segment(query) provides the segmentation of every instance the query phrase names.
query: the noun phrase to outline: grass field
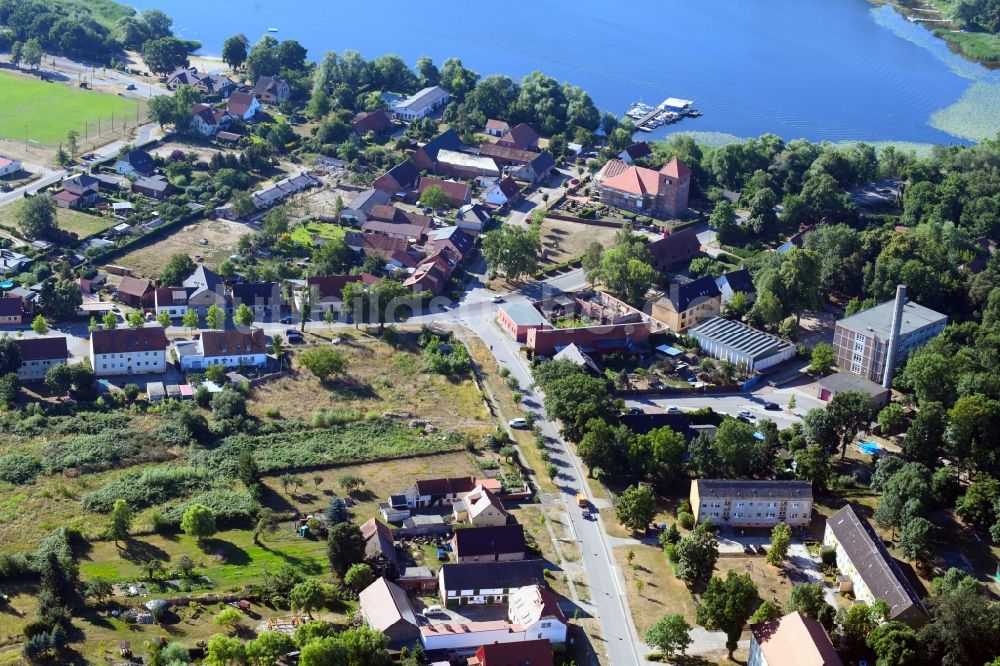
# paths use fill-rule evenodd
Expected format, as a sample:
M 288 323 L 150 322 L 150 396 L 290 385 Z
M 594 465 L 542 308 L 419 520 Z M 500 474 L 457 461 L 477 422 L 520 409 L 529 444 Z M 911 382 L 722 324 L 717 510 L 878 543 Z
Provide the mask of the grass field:
M 128 120 L 134 122 L 136 101 L 74 88 L 58 83 L 46 83 L 35 78 L 0 72 L 0 88 L 5 92 L 0 97 L 0 136 L 23 139 L 27 130 L 27 138 L 51 146 L 65 141 L 68 131 L 75 130 L 84 135 L 84 122 L 97 123 L 99 116 L 106 125 L 114 114 L 120 117 L 128 115 Z
M 62 208 L 57 208 L 57 224 L 60 229 L 75 233 L 81 238 L 89 236 L 105 230 L 113 224 L 113 218 L 87 214 L 78 211 Z M 0 225 L 15 227 L 15 214 L 18 204 L 13 204 L 8 206 L 0 207 Z
M 211 269 L 217 269 L 220 262 L 234 253 L 240 236 L 251 231 L 245 224 L 218 219 L 216 220 L 205 220 L 188 225 L 153 243 L 133 250 L 117 259 L 116 263 L 132 268 L 136 275 L 151 277 L 158 276 L 169 257 L 176 253 L 183 253 L 195 258 Z
M 309 221 L 298 226 L 291 232 L 291 236 L 294 241 L 300 244 L 308 246 L 312 246 L 312 236 L 317 235 L 321 238 L 328 239 L 336 239 L 343 238 L 345 234 L 345 229 L 338 225 L 328 223 Z

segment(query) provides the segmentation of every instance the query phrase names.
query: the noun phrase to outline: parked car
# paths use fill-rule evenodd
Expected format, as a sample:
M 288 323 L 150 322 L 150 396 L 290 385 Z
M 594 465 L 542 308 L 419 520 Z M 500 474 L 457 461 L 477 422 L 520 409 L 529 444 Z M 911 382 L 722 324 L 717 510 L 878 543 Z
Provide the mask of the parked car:
M 527 428 L 527 420 L 520 417 L 510 419 L 509 424 L 510 428 L 520 429 Z
M 668 413 L 677 413 L 681 412 L 681 410 L 678 406 L 674 405 L 667 405 L 665 408 Z
M 423 615 L 438 614 L 442 613 L 442 607 L 439 605 L 430 605 L 423 611 Z
M 283 317 L 279 320 L 281 324 L 289 325 L 292 324 L 292 318 L 289 316 L 285 316 L 287 317 Z
M 504 301 L 503 297 L 502 297 L 498 295 L 494 295 L 491 299 L 492 304 L 493 303 L 503 303 Z
M 632 408 L 628 408 L 626 413 L 629 415 L 641 415 L 645 413 L 641 408 L 635 407 L 630 407 Z
M 752 420 L 756 417 L 747 409 L 743 409 L 738 412 L 738 417 Z
M 764 402 L 764 410 L 775 411 L 779 411 L 780 407 L 777 403 L 773 402 Z

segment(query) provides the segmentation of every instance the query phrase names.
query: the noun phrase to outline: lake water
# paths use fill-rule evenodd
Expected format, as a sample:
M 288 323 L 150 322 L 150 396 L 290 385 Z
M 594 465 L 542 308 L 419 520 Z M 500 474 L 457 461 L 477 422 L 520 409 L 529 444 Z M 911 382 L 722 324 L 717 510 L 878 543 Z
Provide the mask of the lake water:
M 708 138 L 726 135 L 745 137 L 771 132 L 787 138 L 945 143 L 992 135 L 1000 129 L 1000 74 L 966 62 L 949 52 L 945 44 L 887 7 L 874 8 L 863 0 L 628 0 L 608 1 L 514 0 L 503 3 L 431 0 L 375 3 L 356 0 L 132 0 L 137 7 L 159 7 L 175 19 L 175 33 L 202 42 L 205 54 L 219 54 L 224 39 L 240 31 L 255 41 L 273 26 L 279 39 L 296 39 L 309 49 L 309 57 L 318 60 L 326 50 L 355 49 L 368 58 L 394 52 L 412 64 L 419 55 L 429 55 L 438 63 L 454 55 L 481 74 L 502 73 L 518 78 L 535 69 L 588 90 L 599 107 L 621 115 L 633 100 L 655 104 L 669 96 L 693 99 L 704 115 L 655 132 L 654 137 L 675 131 L 695 131 Z

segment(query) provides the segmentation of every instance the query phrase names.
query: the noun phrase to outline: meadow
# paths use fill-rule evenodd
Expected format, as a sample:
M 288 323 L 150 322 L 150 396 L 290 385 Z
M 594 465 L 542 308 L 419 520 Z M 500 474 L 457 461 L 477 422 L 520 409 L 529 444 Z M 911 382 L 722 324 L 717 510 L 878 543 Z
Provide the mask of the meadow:
M 65 142 L 67 133 L 73 129 L 80 133 L 82 146 L 85 123 L 90 123 L 91 133 L 99 118 L 106 129 L 110 129 L 110 121 L 113 113 L 118 119 L 118 124 L 124 119 L 131 123 L 135 122 L 136 101 L 123 98 L 75 88 L 59 83 L 48 83 L 32 77 L 0 72 L 0 88 L 5 92 L 0 98 L 0 136 L 20 140 L 24 140 L 26 130 L 28 139 L 50 146 Z

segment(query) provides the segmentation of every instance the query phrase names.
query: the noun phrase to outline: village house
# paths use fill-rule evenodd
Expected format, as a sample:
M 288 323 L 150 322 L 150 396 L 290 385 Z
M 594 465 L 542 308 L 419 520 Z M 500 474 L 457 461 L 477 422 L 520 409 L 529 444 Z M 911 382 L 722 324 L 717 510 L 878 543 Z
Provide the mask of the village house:
M 261 109 L 261 105 L 257 98 L 251 93 L 241 92 L 233 92 L 229 97 L 226 104 L 226 113 L 231 116 L 246 122 L 252 121 Z
M 468 658 L 467 666 L 554 666 L 553 648 L 549 640 L 537 639 L 511 643 L 494 643 L 482 645 L 476 652 L 474 656 Z
M 407 193 L 415 187 L 420 175 L 420 170 L 408 158 L 386 172 L 374 181 L 373 188 L 393 195 Z
M 449 607 L 472 605 L 497 605 L 507 603 L 509 596 L 519 588 L 530 585 L 544 586 L 544 562 L 540 560 L 525 560 L 521 561 L 474 563 L 444 563 L 438 571 L 439 593 L 442 603 Z
M 427 176 L 424 176 L 419 179 L 417 191 L 418 197 L 423 194 L 426 189 L 433 186 L 439 186 L 444 192 L 447 197 L 449 206 L 457 208 L 470 202 L 471 196 L 471 189 L 467 183 L 441 179 Z
M 182 371 L 201 371 L 214 365 L 220 365 L 227 368 L 249 367 L 258 368 L 264 366 L 267 361 L 267 349 L 266 338 L 262 329 L 252 327 L 249 331 L 233 330 L 206 330 L 201 332 L 197 340 L 189 341 L 179 341 L 174 345 Z
M 480 486 L 478 486 L 453 503 L 453 514 L 455 522 L 467 522 L 475 527 L 501 526 L 507 523 L 508 515 L 501 501 L 490 491 Z
M 203 318 L 211 306 L 216 305 L 225 312 L 227 307 L 227 299 L 225 286 L 221 277 L 217 274 L 204 266 L 198 266 L 194 272 L 183 281 L 181 286 L 188 290 L 187 307 L 197 312 Z
M 75 208 L 92 207 L 100 197 L 99 181 L 88 174 L 80 174 L 62 181 L 62 190 L 53 197 L 59 207 Z
M 634 143 L 623 150 L 618 154 L 618 158 L 628 165 L 632 165 L 635 161 L 652 155 L 652 150 L 647 142 L 643 141 Z
M 345 286 L 350 283 L 362 281 L 363 277 L 359 275 L 329 275 L 327 276 L 311 276 L 307 278 L 306 288 L 310 290 L 310 301 L 312 309 L 311 319 L 322 321 L 326 312 L 330 311 L 337 315 L 343 310 L 343 291 Z
M 4 275 L 21 273 L 32 262 L 31 258 L 27 256 L 6 248 L 0 248 L 0 274 Z
M 392 107 L 395 117 L 404 121 L 409 122 L 422 119 L 442 108 L 449 100 L 449 91 L 439 86 L 431 86 L 423 89 L 411 96 L 395 102 Z
M 142 307 L 150 302 L 150 296 L 154 289 L 152 282 L 150 280 L 131 276 L 124 276 L 116 289 L 115 298 L 120 302 L 134 308 L 138 308 Z
M 163 175 L 157 175 L 150 177 L 138 177 L 132 182 L 131 191 L 138 194 L 158 200 L 163 200 L 175 193 L 176 189 Z
M 25 313 L 25 305 L 23 299 L 17 296 L 5 296 L 0 299 L 0 325 L 7 325 L 9 326 L 22 324 Z
M 696 479 L 691 482 L 690 502 L 697 524 L 710 519 L 714 525 L 736 527 L 772 527 L 780 522 L 795 527 L 808 527 L 810 523 L 813 498 L 811 481 L 805 480 L 728 480 Z
M 484 130 L 487 135 L 493 136 L 499 138 L 503 137 L 510 130 L 510 125 L 505 121 L 493 119 L 489 119 L 486 123 Z
M 777 619 L 750 626 L 751 635 L 750 650 L 747 666 L 844 666 L 823 626 L 817 620 L 803 616 L 798 610 Z
M 454 268 L 454 260 L 448 257 L 443 253 L 439 252 L 421 260 L 412 273 L 404 280 L 403 285 L 411 289 L 416 293 L 427 292 L 435 296 L 439 295 L 445 290 Z
M 842 591 L 851 592 L 856 600 L 870 604 L 876 599 L 883 599 L 890 607 L 889 620 L 897 620 L 916 628 L 928 622 L 928 615 L 918 595 L 869 522 L 848 504 L 827 519 L 823 541 L 824 545 L 835 549 L 838 569 L 849 579 L 850 584 L 840 586 Z
M 140 149 L 136 149 L 128 152 L 116 161 L 115 166 L 116 173 L 129 177 L 150 176 L 155 172 L 155 164 L 152 157 L 145 151 Z
M 486 204 L 500 208 L 516 203 L 520 196 L 521 188 L 512 177 L 508 176 L 497 182 L 483 194 L 483 200 Z
M 341 219 L 354 221 L 359 224 L 367 220 L 369 215 L 375 206 L 386 205 L 391 202 L 391 196 L 386 192 L 376 189 L 369 189 L 358 193 L 346 206 L 341 212 Z
M 451 226 L 434 230 L 431 234 L 430 244 L 435 252 L 443 252 L 447 254 L 457 263 L 464 261 L 474 248 L 474 240 L 457 226 Z
M 426 229 L 421 226 L 405 223 L 400 223 L 386 222 L 370 219 L 361 225 L 362 232 L 366 234 L 377 234 L 396 239 L 402 239 L 412 243 L 421 244 L 424 240 Z
M 448 129 L 418 148 L 410 158 L 418 170 L 435 170 L 438 161 L 440 151 L 444 150 L 453 151 L 462 151 L 464 147 L 458 134 L 454 129 Z
M 670 268 L 689 262 L 701 252 L 701 244 L 693 229 L 688 228 L 678 232 L 666 235 L 648 244 L 646 248 L 649 252 L 658 271 L 663 272 Z
M 658 171 L 628 164 L 618 159 L 609 160 L 595 177 L 595 184 L 602 203 L 625 210 L 657 217 L 676 217 L 687 211 L 691 171 L 681 160 L 674 158 Z
M 455 218 L 456 226 L 468 234 L 473 235 L 478 235 L 484 232 L 491 219 L 490 211 L 480 204 L 475 203 L 465 205 L 458 210 Z
M 414 269 L 423 255 L 412 248 L 408 239 L 390 237 L 382 234 L 369 233 L 363 235 L 362 251 L 366 256 L 379 256 L 385 263 L 387 269 Z
M 246 305 L 254 311 L 254 320 L 262 322 L 276 320 L 280 318 L 283 301 L 280 286 L 277 282 L 251 283 L 242 282 L 232 286 L 231 292 L 233 313 L 240 305 Z
M 90 340 L 90 358 L 95 375 L 99 377 L 115 375 L 146 374 L 164 373 L 166 369 L 166 351 L 168 344 L 164 329 L 158 326 L 151 326 L 136 329 L 124 328 L 91 331 Z
M 22 166 L 21 161 L 1 156 L 0 157 L 0 179 L 16 173 L 21 170 Z
M 511 175 L 522 181 L 534 183 L 542 180 L 548 176 L 556 166 L 554 158 L 548 151 L 536 152 L 490 143 L 485 143 L 480 146 L 479 151 L 480 156 L 493 159 L 498 165 L 510 168 Z
M 417 480 L 414 485 L 390 497 L 389 505 L 398 508 L 406 508 L 415 510 L 424 509 L 449 508 L 456 502 L 479 486 L 488 487 L 493 481 L 471 477 L 458 477 Z
M 203 136 L 210 137 L 214 135 L 219 131 L 221 127 L 228 123 L 229 115 L 224 109 L 216 109 L 206 104 L 200 103 L 196 103 L 192 105 L 191 114 L 191 128 Z
M 359 136 L 367 135 L 369 132 L 376 136 L 382 136 L 392 131 L 393 125 L 391 116 L 384 110 L 379 109 L 373 112 L 359 112 L 355 117 L 352 126 L 352 131 Z
M 165 311 L 171 319 L 180 319 L 188 312 L 188 297 L 192 290 L 181 287 L 161 287 L 155 288 L 152 292 L 152 303 L 154 311 L 157 316 Z
M 516 524 L 480 527 L 455 530 L 451 541 L 452 549 L 457 562 L 494 562 L 524 560 L 526 547 L 523 526 Z
M 391 580 L 396 577 L 399 567 L 399 561 L 396 553 L 395 542 L 390 528 L 372 517 L 360 527 L 365 544 L 365 561 L 373 570 L 376 574 Z
M 18 370 L 18 379 L 23 382 L 42 381 L 50 368 L 54 366 L 67 363 L 69 357 L 66 337 L 41 337 L 17 339 L 13 341 L 20 351 L 21 364 Z
M 539 134 L 530 126 L 524 123 L 520 123 L 507 131 L 495 145 L 521 150 L 530 151 L 538 151 Z
M 744 294 L 748 303 L 753 303 L 756 298 L 756 290 L 749 272 L 746 268 L 742 268 L 737 270 L 728 272 L 715 279 L 715 281 L 721 295 L 721 299 L 723 304 L 729 303 L 732 299 L 734 294 L 738 292 Z
M 399 647 L 416 641 L 419 636 L 418 621 L 405 591 L 381 576 L 359 594 L 359 604 L 362 617 L 366 625 L 386 636 L 391 647 Z
M 527 585 L 513 591 L 509 598 L 508 619 L 512 624 L 522 627 L 526 638 L 536 640 L 547 640 L 551 643 L 558 644 L 565 643 L 567 634 L 567 619 L 559 607 L 555 595 L 543 586 L 535 585 Z
M 460 179 L 475 179 L 486 178 L 495 179 L 501 175 L 501 169 L 492 158 L 458 150 L 442 149 L 437 152 L 437 157 L 432 170 L 442 176 Z
M 676 332 L 681 333 L 707 319 L 718 315 L 721 311 L 721 296 L 714 279 L 708 274 L 697 279 L 683 284 L 671 284 L 667 294 L 652 304 L 651 314 L 654 318 L 664 323 Z
M 426 235 L 433 226 L 433 218 L 430 216 L 402 210 L 391 205 L 377 205 L 372 208 L 368 217 L 369 221 L 388 223 L 396 225 L 407 225 L 419 227 L 423 230 L 421 235 Z
M 277 105 L 290 99 L 291 95 L 291 89 L 288 83 L 279 77 L 275 76 L 260 76 L 257 80 L 253 90 L 253 95 L 263 103 L 271 105 Z
M 236 83 L 227 77 L 215 74 L 203 74 L 193 67 L 177 70 L 168 77 L 165 85 L 168 90 L 174 91 L 184 85 L 190 86 L 207 96 L 218 96 L 224 98 L 228 97 L 236 89 Z

